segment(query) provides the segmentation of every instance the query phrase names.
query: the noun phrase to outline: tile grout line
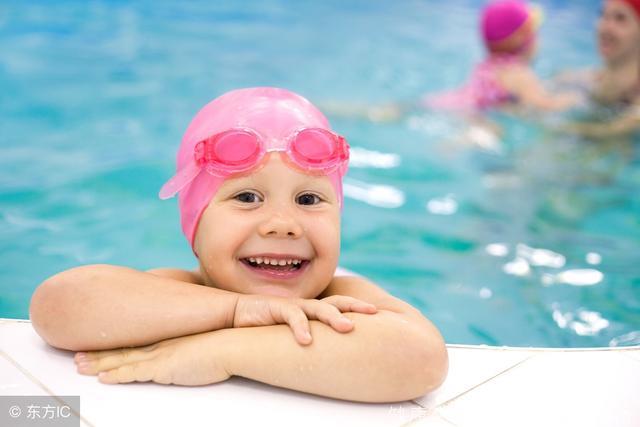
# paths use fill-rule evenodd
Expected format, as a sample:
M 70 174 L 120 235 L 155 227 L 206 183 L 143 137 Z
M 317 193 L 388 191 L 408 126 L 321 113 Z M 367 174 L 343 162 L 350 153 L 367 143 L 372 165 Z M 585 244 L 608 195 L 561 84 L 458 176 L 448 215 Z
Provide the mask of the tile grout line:
M 449 420 L 445 418 L 434 410 L 436 408 L 432 408 L 421 415 L 401 425 L 400 427 L 411 427 L 415 423 L 422 419 L 426 419 L 427 416 L 434 415 L 448 424 L 452 427 L 458 427 L 458 425 L 453 423 Z
M 533 358 L 539 355 L 531 355 L 526 357 L 513 365 L 510 366 L 504 370 L 499 372 L 496 374 L 471 387 L 451 398 L 433 407 L 432 409 L 451 403 L 454 400 L 458 398 L 480 386 L 486 383 L 507 372 L 512 369 Z M 416 404 L 425 409 L 421 404 L 412 400 Z
M 413 400 L 409 400 L 404 402 L 412 404 L 418 408 L 419 409 L 423 409 L 423 407 L 419 404 Z M 403 422 L 405 423 L 399 425 L 399 427 L 404 427 L 402 426 L 406 425 L 406 422 Z M 414 419 L 413 417 L 411 420 L 407 421 L 408 422 L 412 422 L 410 421 Z M 393 407 L 393 403 L 390 407 L 391 408 Z M 415 408 L 410 408 L 413 409 L 417 409 Z
M 446 406 L 454 401 L 459 398 L 465 395 L 483 385 L 512 370 L 517 367 L 534 358 L 539 355 L 530 355 L 517 363 L 500 372 L 489 378 L 457 395 L 450 399 L 446 401 L 441 403 L 433 408 L 434 410 L 440 407 Z
M 526 357 L 517 363 L 477 384 L 457 395 L 429 409 L 424 408 L 421 404 L 412 400 L 415 403 L 424 409 L 426 409 L 425 413 L 406 423 L 401 426 L 402 427 L 408 426 L 412 423 L 429 415 L 435 414 L 447 422 L 455 426 L 452 422 L 447 419 L 440 414 L 437 409 L 448 405 L 454 401 L 481 386 L 510 371 L 528 361 L 538 356 L 537 353 Z
M 81 420 L 87 425 L 91 427 L 94 427 L 94 424 L 90 422 L 74 409 L 69 405 L 65 402 L 43 383 L 36 377 L 18 363 L 10 356 L 2 350 L 0 350 L 0 356 L 2 356 L 10 363 L 15 367 L 24 375 L 30 380 L 45 391 L 48 394 L 60 403 L 69 406 L 72 412 Z

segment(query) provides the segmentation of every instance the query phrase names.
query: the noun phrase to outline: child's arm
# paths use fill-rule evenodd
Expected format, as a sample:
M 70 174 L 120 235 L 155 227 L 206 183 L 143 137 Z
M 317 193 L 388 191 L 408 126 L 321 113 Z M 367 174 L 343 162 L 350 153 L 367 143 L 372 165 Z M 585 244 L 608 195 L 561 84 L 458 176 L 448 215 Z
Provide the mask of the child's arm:
M 378 305 L 378 313 L 371 315 L 352 313 L 345 314 L 354 321 L 355 328 L 349 335 L 337 334 L 323 323 L 311 321 L 314 342 L 308 346 L 297 345 L 284 325 L 229 329 L 170 340 L 143 349 L 77 354 L 78 371 L 87 375 L 102 372 L 100 380 L 107 383 L 141 381 L 190 385 L 205 384 L 223 381 L 231 375 L 242 376 L 277 386 L 342 399 L 369 402 L 388 402 L 405 400 L 418 397 L 440 385 L 446 376 L 448 361 L 443 339 L 435 327 L 413 307 L 391 296 L 375 285 L 356 277 L 341 277 L 335 279 L 322 296 L 347 295 Z
M 568 92 L 559 93 L 555 94 L 548 91 L 532 70 L 525 67 L 509 67 L 501 72 L 499 76 L 500 83 L 511 93 L 517 98 L 520 105 L 526 108 L 532 108 L 545 111 L 563 111 L 575 106 L 579 103 L 579 97 L 576 93 Z
M 346 314 L 354 321 L 355 328 L 349 335 L 334 334 L 323 324 L 312 322 L 313 344 L 307 347 L 298 346 L 287 336 L 286 329 L 278 326 L 226 331 L 220 340 L 227 340 L 233 353 L 226 364 L 231 375 L 237 375 L 278 386 L 335 398 L 368 402 L 387 402 L 407 400 L 421 396 L 439 386 L 444 380 L 448 367 L 447 351 L 442 337 L 436 328 L 417 310 L 408 304 L 393 297 L 380 288 L 361 278 L 351 277 L 336 278 L 323 295 L 337 294 L 350 296 L 376 305 L 379 313 L 369 316 L 355 313 Z
M 231 324 L 238 295 L 234 293 L 186 282 L 186 274 L 178 280 L 119 266 L 105 265 L 88 265 L 67 270 L 49 278 L 38 287 L 31 298 L 30 315 L 33 326 L 43 339 L 53 346 L 70 350 L 105 349 L 149 344 L 168 338 L 224 328 Z
M 287 323 L 301 345 L 310 343 L 308 319 L 318 319 L 328 324 L 338 332 L 348 332 L 354 327 L 341 312 L 375 313 L 375 307 L 348 297 L 336 296 L 320 300 L 239 294 L 197 284 L 203 282 L 198 273 L 172 269 L 152 269 L 153 274 L 110 265 L 92 265 L 72 269 L 55 275 L 39 286 L 32 297 L 30 315 L 35 330 L 50 344 L 56 347 L 73 350 L 96 350 L 145 345 L 170 338 L 227 328 Z

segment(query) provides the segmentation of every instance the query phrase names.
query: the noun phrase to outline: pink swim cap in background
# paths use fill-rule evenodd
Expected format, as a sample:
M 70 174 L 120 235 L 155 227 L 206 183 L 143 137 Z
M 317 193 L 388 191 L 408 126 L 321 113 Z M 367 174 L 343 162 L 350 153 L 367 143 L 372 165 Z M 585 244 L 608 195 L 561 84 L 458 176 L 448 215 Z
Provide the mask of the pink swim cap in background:
M 636 14 L 636 16 L 640 21 L 640 0 L 620 0 L 628 5 L 633 8 Z
M 523 1 L 515 0 L 502 0 L 489 3 L 483 10 L 481 18 L 481 33 L 488 50 L 493 53 L 505 53 L 516 54 L 523 50 L 534 38 L 542 19 L 541 10 Z
M 303 97 L 284 89 L 268 87 L 260 87 L 234 90 L 226 93 L 210 102 L 201 109 L 192 120 L 183 137 L 177 156 L 177 176 L 189 170 L 193 171 L 194 157 L 198 143 L 217 134 L 233 129 L 248 129 L 256 132 L 269 141 L 284 141 L 301 128 L 317 128 L 330 130 L 328 120 L 316 107 Z M 196 178 L 189 179 L 189 183 L 180 189 L 178 194 L 182 231 L 192 247 L 198 223 L 202 214 L 215 194 L 226 178 L 214 175 L 203 169 L 191 174 Z M 342 207 L 342 177 L 346 171 L 346 166 L 327 174 L 335 190 Z

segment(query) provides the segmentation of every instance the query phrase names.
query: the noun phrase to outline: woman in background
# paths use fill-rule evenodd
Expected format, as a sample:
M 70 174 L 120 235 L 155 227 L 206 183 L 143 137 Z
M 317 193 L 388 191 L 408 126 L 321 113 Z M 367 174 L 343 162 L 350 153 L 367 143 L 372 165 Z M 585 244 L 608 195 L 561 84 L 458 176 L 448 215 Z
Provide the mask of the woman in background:
M 596 107 L 603 107 L 607 111 L 600 118 L 568 125 L 565 130 L 588 138 L 607 138 L 628 135 L 640 129 L 640 0 L 605 0 L 597 26 L 598 48 L 603 64 L 601 69 L 570 74 L 562 80 L 580 84 L 587 89 Z

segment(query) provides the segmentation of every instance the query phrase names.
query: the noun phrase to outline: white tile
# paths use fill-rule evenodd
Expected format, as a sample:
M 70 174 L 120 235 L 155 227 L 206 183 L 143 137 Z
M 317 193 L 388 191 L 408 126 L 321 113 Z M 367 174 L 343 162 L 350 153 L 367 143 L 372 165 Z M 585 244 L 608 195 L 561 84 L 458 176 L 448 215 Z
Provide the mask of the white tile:
M 638 350 L 628 350 L 623 352 L 622 354 L 626 355 L 632 358 L 633 359 L 638 360 L 640 363 L 640 349 Z
M 0 349 L 5 351 L 57 395 L 81 395 L 82 416 L 98 426 L 125 425 L 248 425 L 268 424 L 313 426 L 339 425 L 399 426 L 414 418 L 417 405 L 411 402 L 391 404 L 363 404 L 330 399 L 273 387 L 241 378 L 233 378 L 223 383 L 200 387 L 165 386 L 151 383 L 141 383 L 118 385 L 107 385 L 99 383 L 96 377 L 77 375 L 73 361 L 74 353 L 51 348 L 40 339 L 28 323 L 0 323 Z
M 414 401 L 423 407 L 429 409 L 433 408 L 469 390 L 525 360 L 533 354 L 529 351 L 505 350 L 490 348 L 461 348 L 449 347 L 448 351 L 449 355 L 449 370 L 447 378 L 440 388 Z
M 13 402 L 2 401 L 3 408 L 16 404 L 23 407 L 23 414 L 26 414 L 24 405 L 31 403 L 35 405 L 34 401 L 25 400 L 27 396 L 50 396 L 49 391 L 40 384 L 37 379 L 33 378 L 27 373 L 23 372 L 22 367 L 13 360 L 5 353 L 0 350 L 0 396 L 22 396 L 26 397 Z M 53 398 L 46 404 L 57 405 L 61 402 Z M 74 408 L 76 412 L 69 415 L 75 419 L 77 424 L 77 408 Z M 81 425 L 84 426 L 90 425 L 81 420 Z M 37 401 L 38 404 L 45 404 L 41 401 Z M 3 419 L 2 413 L 0 419 Z
M 457 427 L 456 425 L 448 421 L 441 417 L 435 413 L 431 412 L 413 420 L 401 427 Z
M 0 351 L 0 396 L 7 396 L 45 395 L 47 393 L 41 388 L 17 367 Z
M 583 352 L 542 352 L 515 368 L 436 410 L 439 415 L 461 427 L 490 426 L 494 427 L 510 426 L 578 426 L 582 427 L 599 426 L 636 427 L 640 425 L 640 416 L 638 392 L 640 388 L 640 366 L 634 361 L 617 352 L 609 351 L 587 351 Z

